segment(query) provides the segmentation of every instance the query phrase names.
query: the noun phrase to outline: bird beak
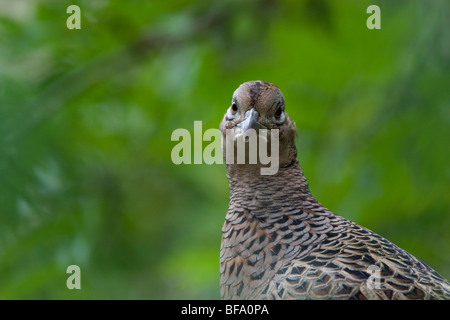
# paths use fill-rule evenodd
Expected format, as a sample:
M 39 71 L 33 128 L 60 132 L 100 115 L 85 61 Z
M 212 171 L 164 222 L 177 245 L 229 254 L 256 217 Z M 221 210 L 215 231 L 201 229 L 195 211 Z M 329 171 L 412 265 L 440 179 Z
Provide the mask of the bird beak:
M 245 132 L 249 129 L 253 129 L 257 131 L 260 129 L 267 129 L 267 127 L 266 127 L 257 121 L 259 114 L 254 108 L 252 108 L 245 113 L 245 117 L 243 121 L 236 125 L 244 132 Z

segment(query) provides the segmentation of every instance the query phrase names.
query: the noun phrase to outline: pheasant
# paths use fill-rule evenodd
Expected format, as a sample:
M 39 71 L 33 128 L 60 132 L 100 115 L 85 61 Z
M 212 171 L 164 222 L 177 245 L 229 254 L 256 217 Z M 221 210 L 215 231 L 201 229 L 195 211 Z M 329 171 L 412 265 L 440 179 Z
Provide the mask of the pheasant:
M 279 88 L 273 84 L 262 81 L 251 81 L 242 84 L 234 93 L 231 104 L 220 125 L 222 136 L 222 148 L 225 156 L 229 144 L 224 142 L 228 133 L 242 134 L 251 129 L 259 131 L 266 129 L 269 133 L 278 128 L 279 166 L 277 173 L 270 175 L 262 175 L 260 169 L 265 166 L 261 161 L 254 163 L 227 163 L 227 176 L 229 180 L 230 195 L 229 206 L 223 227 L 220 254 L 220 282 L 222 299 L 353 299 L 360 300 L 371 299 L 450 299 L 450 283 L 434 270 L 407 252 L 376 233 L 333 213 L 324 207 L 312 196 L 298 160 L 295 143 L 296 127 L 285 111 L 285 100 Z

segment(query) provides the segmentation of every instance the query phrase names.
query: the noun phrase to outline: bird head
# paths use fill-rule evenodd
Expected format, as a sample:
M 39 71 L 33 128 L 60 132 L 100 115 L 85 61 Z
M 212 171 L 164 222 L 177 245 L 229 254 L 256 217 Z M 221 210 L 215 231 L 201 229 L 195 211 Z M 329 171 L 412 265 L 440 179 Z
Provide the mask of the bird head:
M 242 84 L 236 89 L 233 95 L 231 105 L 228 109 L 221 123 L 220 127 L 222 134 L 222 149 L 225 156 L 227 143 L 225 143 L 228 134 L 234 135 L 234 141 L 238 137 L 245 135 L 252 129 L 257 133 L 264 132 L 267 134 L 268 147 L 270 150 L 271 134 L 274 130 L 278 130 L 278 147 L 279 163 L 282 168 L 291 165 L 297 158 L 297 153 L 295 145 L 296 128 L 294 123 L 289 117 L 285 111 L 285 102 L 284 97 L 281 91 L 276 85 L 263 81 L 250 81 Z M 258 139 L 262 137 L 259 133 Z

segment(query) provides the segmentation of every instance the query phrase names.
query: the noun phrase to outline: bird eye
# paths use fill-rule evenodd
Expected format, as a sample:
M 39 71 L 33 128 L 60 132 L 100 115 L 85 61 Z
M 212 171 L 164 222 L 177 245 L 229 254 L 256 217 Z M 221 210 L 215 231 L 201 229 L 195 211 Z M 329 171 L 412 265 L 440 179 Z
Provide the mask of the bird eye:
M 234 119 L 237 114 L 238 108 L 236 102 L 233 102 L 230 108 L 228 109 L 227 114 L 227 119 L 229 120 Z
M 280 118 L 282 114 L 282 111 L 280 106 L 276 111 L 275 113 L 275 117 L 276 119 L 280 119 Z
M 280 125 L 284 123 L 286 119 L 285 115 L 281 107 L 279 107 L 275 112 L 273 119 L 274 122 L 278 125 Z

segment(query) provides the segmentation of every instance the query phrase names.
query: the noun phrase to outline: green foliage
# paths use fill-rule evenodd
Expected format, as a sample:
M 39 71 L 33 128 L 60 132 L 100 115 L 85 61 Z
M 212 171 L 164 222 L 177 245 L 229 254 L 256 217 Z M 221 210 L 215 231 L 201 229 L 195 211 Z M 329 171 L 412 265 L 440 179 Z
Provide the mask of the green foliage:
M 217 128 L 231 100 L 232 93 L 242 81 L 262 79 L 277 84 L 285 95 L 288 113 L 297 124 L 299 157 L 314 196 L 332 211 L 372 229 L 418 257 L 449 279 L 450 275 L 450 190 L 449 186 L 450 64 L 449 29 L 446 25 L 450 2 L 442 0 L 420 1 L 275 1 L 265 0 L 245 1 L 76 1 L 81 9 L 81 30 L 66 29 L 67 8 L 73 1 L 0 1 L 0 185 L 0 299 L 187 299 L 219 297 L 219 254 L 221 229 L 228 203 L 228 187 L 224 165 L 175 165 L 171 162 L 172 130 L 183 127 L 193 132 L 193 120 L 203 120 L 203 129 Z M 82 290 L 66 289 L 66 268 L 73 263 L 81 267 Z M 368 30 L 366 8 L 374 2 L 381 7 L 382 30 Z

